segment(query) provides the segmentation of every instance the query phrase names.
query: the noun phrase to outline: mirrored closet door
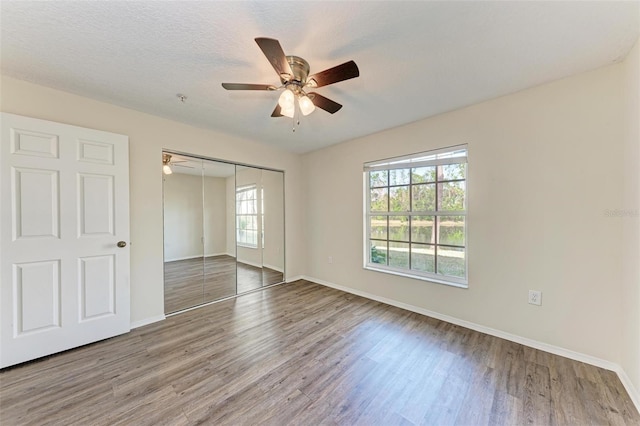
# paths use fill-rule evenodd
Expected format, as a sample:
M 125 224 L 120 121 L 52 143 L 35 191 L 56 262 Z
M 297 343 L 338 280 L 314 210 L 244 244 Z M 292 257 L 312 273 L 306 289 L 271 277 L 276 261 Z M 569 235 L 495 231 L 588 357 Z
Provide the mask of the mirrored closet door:
M 172 313 L 284 281 L 284 172 L 276 171 L 199 158 L 189 155 L 165 152 L 163 156 L 164 232 L 165 312 Z

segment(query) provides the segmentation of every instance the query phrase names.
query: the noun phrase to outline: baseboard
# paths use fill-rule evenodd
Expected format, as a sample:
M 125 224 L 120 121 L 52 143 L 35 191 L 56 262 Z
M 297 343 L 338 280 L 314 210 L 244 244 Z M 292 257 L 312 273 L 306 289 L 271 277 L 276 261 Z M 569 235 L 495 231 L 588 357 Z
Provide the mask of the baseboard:
M 290 278 L 286 278 L 286 283 L 288 283 L 304 279 L 308 279 L 304 277 L 306 276 L 300 275 L 298 275 Z
M 221 253 L 217 253 L 205 254 L 204 257 L 213 257 L 218 256 L 229 255 L 225 252 L 219 252 Z
M 200 255 L 193 255 L 191 256 L 181 257 L 169 259 L 165 259 L 165 262 L 171 262 L 176 261 L 193 259 L 197 258 L 201 258 L 204 256 Z
M 616 372 L 623 385 L 627 391 L 637 410 L 640 412 L 640 393 L 633 384 L 631 380 L 624 370 L 619 366 Z
M 262 268 L 262 265 L 254 262 L 243 260 L 239 260 L 235 259 L 237 263 L 241 263 L 247 265 L 258 268 Z
M 309 276 L 299 276 L 290 280 L 302 279 L 373 300 L 450 323 L 527 346 L 533 348 L 612 371 L 617 374 L 635 406 L 640 412 L 640 395 L 628 376 L 624 371 L 621 366 L 615 363 L 571 350 L 509 333 L 467 321 L 398 301 L 362 291 L 339 285 Z
M 263 267 L 279 272 L 283 273 L 284 272 L 283 268 L 274 266 L 275 265 L 270 265 L 265 263 L 264 265 L 263 263 Z
M 133 329 L 148 325 L 157 322 L 161 321 L 166 319 L 165 315 L 160 315 L 158 316 L 152 317 L 137 321 L 131 323 L 130 328 Z

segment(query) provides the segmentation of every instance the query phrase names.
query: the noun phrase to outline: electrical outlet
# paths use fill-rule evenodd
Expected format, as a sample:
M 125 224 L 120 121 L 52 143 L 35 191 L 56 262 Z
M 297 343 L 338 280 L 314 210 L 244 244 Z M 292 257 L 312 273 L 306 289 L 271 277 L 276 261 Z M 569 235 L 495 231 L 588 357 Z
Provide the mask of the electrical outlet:
M 328 257 L 328 262 L 329 264 L 333 264 L 333 257 L 331 256 Z
M 537 305 L 541 305 L 541 292 L 536 290 L 529 290 L 528 295 L 528 303 L 530 304 Z

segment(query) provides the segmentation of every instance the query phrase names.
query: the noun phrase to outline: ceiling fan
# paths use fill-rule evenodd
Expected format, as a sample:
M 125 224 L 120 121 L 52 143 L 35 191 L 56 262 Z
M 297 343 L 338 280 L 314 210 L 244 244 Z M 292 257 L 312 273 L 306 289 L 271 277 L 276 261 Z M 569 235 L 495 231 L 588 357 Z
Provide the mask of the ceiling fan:
M 310 68 L 308 62 L 299 56 L 286 56 L 278 40 L 260 37 L 254 39 L 280 77 L 281 85 L 230 83 L 222 83 L 223 88 L 230 90 L 261 90 L 274 91 L 284 89 L 271 116 L 276 117 L 286 116 L 293 119 L 295 112 L 295 102 L 297 98 L 300 111 L 305 116 L 314 111 L 316 106 L 332 114 L 341 109 L 342 105 L 327 98 L 315 92 L 307 92 L 308 89 L 313 89 L 354 78 L 359 76 L 359 69 L 353 60 L 309 76 Z
M 163 153 L 163 158 L 162 162 L 163 166 L 163 173 L 166 174 L 172 174 L 173 172 L 171 166 L 175 166 L 189 168 L 193 168 L 195 167 L 179 164 L 177 163 L 181 163 L 188 162 L 187 160 L 172 160 L 172 155 L 167 153 Z

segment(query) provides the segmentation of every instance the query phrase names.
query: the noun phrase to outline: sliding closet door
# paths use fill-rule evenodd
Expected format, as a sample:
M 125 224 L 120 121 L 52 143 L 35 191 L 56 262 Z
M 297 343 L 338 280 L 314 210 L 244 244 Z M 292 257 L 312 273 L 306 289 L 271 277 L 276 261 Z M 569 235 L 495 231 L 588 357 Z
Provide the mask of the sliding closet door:
M 244 166 L 236 166 L 236 226 L 238 282 L 238 293 L 254 290 L 261 287 L 279 283 L 284 281 L 284 173 L 282 172 Z
M 172 313 L 283 282 L 285 266 L 284 233 L 284 173 L 280 172 L 167 152 L 164 166 L 168 166 L 173 173 L 163 175 L 164 208 L 165 300 L 165 313 Z
M 199 305 L 204 303 L 204 255 L 203 206 L 203 165 L 202 160 L 172 155 L 170 165 L 173 173 L 164 175 L 163 183 L 164 225 L 165 313 L 171 313 Z
M 204 300 L 208 302 L 235 295 L 236 291 L 236 268 L 235 261 L 234 204 L 235 166 L 231 164 L 209 160 L 203 160 L 203 201 L 204 211 L 203 215 L 204 249 Z
M 262 287 L 262 222 L 263 218 L 262 211 L 262 169 L 237 165 L 236 170 L 235 192 L 236 206 L 236 240 L 238 288 L 238 293 L 242 293 Z
M 284 281 L 284 206 L 284 172 L 268 170 L 262 170 L 262 194 L 261 198 L 262 218 L 262 282 L 263 286 L 279 283 Z

